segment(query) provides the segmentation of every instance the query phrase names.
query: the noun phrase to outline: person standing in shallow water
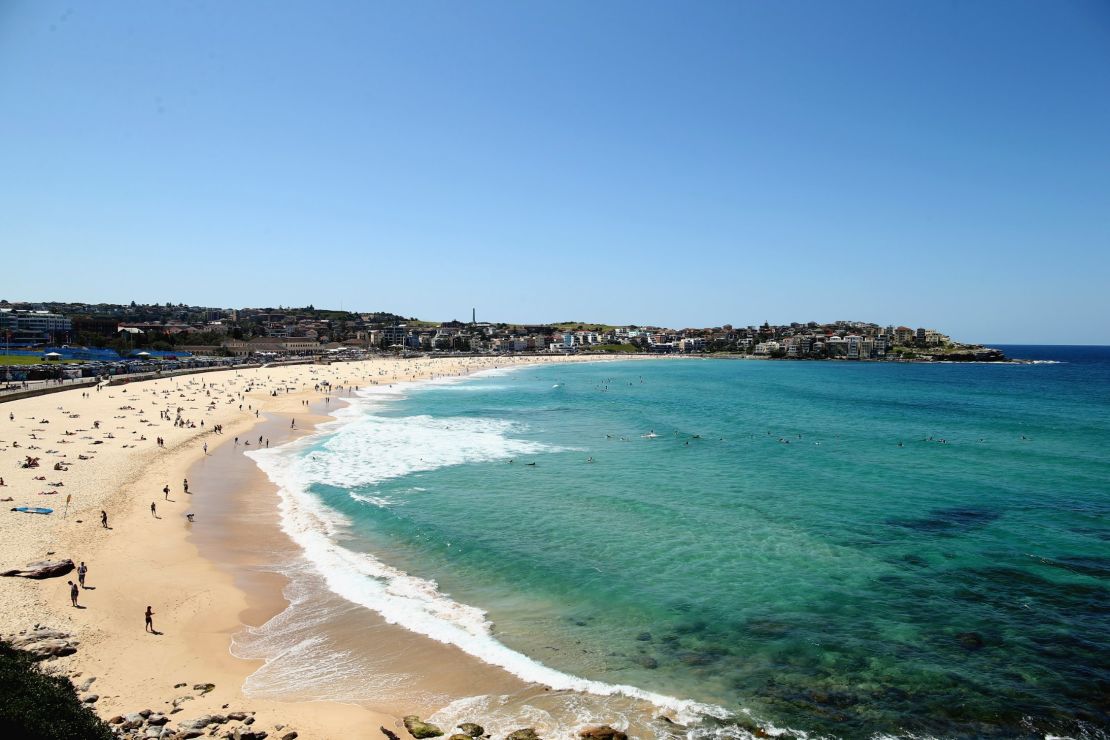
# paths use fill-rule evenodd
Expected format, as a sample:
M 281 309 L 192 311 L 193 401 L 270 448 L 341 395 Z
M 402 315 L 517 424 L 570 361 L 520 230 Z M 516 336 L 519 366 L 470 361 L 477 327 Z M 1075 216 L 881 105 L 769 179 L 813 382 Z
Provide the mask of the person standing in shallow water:
M 153 627 L 152 617 L 153 615 L 152 607 L 149 604 L 146 608 L 145 617 L 145 630 L 148 632 L 154 633 L 155 631 Z

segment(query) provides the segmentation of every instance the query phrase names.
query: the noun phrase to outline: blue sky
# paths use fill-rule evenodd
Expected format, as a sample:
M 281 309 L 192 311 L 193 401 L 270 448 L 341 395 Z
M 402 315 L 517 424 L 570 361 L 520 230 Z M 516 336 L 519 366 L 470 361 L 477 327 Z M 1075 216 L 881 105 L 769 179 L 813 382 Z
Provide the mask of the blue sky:
M 847 319 L 936 327 L 966 341 L 1110 343 L 1110 3 L 1057 1 L 681 2 L 66 2 L 0 0 L 0 298 L 11 300 L 166 301 L 225 306 L 317 305 L 446 319 L 469 316 L 506 321 L 580 320 L 686 326 Z

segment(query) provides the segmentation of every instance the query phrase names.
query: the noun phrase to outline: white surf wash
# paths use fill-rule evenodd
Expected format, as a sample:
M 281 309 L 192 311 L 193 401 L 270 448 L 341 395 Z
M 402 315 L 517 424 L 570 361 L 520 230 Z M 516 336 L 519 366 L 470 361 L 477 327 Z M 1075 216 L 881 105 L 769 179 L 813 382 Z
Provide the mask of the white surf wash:
M 414 676 L 389 671 L 385 659 L 378 664 L 367 664 L 367 656 L 334 647 L 318 627 L 358 609 L 357 605 L 337 597 L 321 598 L 327 587 L 311 563 L 303 559 L 278 567 L 290 579 L 284 590 L 289 606 L 259 627 L 249 627 L 233 636 L 231 651 L 238 658 L 263 661 L 263 665 L 244 681 L 244 691 L 252 696 L 289 699 L 291 688 L 297 700 L 353 702 L 368 696 L 421 696 Z
M 336 542 L 350 523 L 308 491 L 313 482 L 342 487 L 364 485 L 415 471 L 556 450 L 540 444 L 506 437 L 513 425 L 501 420 L 438 419 L 426 416 L 391 418 L 373 414 L 380 402 L 404 398 L 404 384 L 361 391 L 348 407 L 333 411 L 336 420 L 319 425 L 317 432 L 285 446 L 248 452 L 279 490 L 282 529 L 300 548 L 333 593 L 382 615 L 385 620 L 444 643 L 451 644 L 486 663 L 497 666 L 526 681 L 541 684 L 555 690 L 575 691 L 598 696 L 619 696 L 645 701 L 674 713 L 679 722 L 692 723 L 705 716 L 726 719 L 733 714 L 722 707 L 663 695 L 628 685 L 610 684 L 566 674 L 505 646 L 494 638 L 489 620 L 481 609 L 456 602 L 438 590 L 436 582 L 412 576 L 369 555 L 348 550 Z M 458 382 L 463 378 L 446 378 L 422 383 L 446 384 Z M 312 454 L 304 452 L 330 433 L 330 437 Z M 374 505 L 390 505 L 384 499 Z M 505 374 L 505 370 L 482 374 Z

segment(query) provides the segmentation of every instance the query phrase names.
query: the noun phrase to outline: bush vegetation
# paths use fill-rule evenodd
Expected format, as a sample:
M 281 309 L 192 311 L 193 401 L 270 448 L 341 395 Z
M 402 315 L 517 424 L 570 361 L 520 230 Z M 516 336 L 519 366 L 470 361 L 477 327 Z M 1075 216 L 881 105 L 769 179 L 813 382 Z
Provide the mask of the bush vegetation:
M 590 352 L 625 353 L 634 353 L 644 351 L 638 346 L 631 344 L 602 344 L 600 345 L 594 345 L 587 348 Z
M 66 678 L 47 675 L 41 671 L 34 656 L 0 640 L 0 737 L 24 740 L 115 740 L 110 728 L 93 712 L 81 704 L 71 683 Z

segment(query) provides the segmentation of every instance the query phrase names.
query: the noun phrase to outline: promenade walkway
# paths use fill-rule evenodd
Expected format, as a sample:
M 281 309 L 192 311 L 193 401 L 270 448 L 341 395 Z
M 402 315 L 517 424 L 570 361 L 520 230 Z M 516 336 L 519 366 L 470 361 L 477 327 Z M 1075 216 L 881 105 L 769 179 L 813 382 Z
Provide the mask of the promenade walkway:
M 52 379 L 21 381 L 0 381 L 0 401 L 7 400 L 11 397 L 25 397 L 29 395 L 40 395 L 44 392 L 51 392 L 64 390 L 75 387 L 94 385 L 99 381 L 95 378 Z
M 0 381 L 0 402 L 15 400 L 62 391 L 77 387 L 90 387 L 102 383 L 117 385 L 169 377 L 235 369 L 246 369 L 262 367 L 263 363 L 253 361 L 191 368 L 181 368 L 157 372 L 143 371 L 132 373 L 116 373 L 98 378 L 94 377 L 87 377 L 68 379 L 51 379 L 27 381 Z M 315 358 L 293 358 L 264 363 L 273 366 L 304 364 L 313 364 Z

